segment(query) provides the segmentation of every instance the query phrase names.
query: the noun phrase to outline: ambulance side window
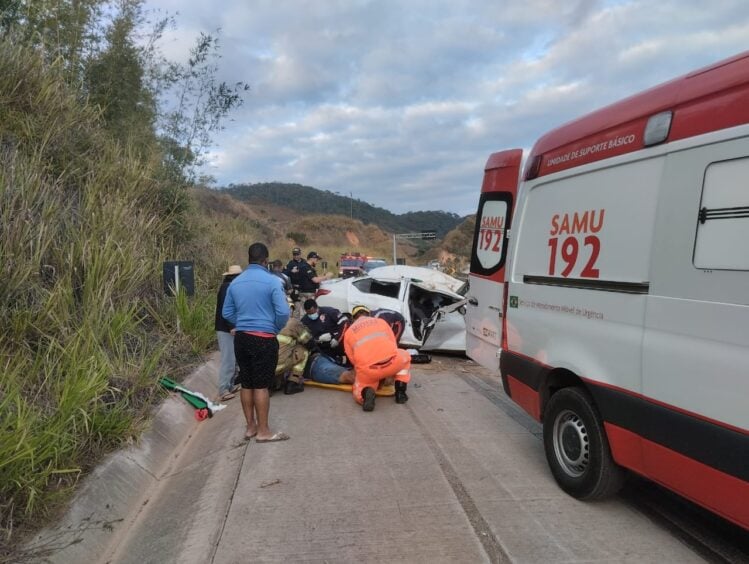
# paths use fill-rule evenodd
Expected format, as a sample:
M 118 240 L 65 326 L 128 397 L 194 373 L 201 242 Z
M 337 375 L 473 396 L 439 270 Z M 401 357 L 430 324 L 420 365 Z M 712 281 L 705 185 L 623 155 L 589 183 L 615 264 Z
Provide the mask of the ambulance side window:
M 694 266 L 701 269 L 722 270 L 749 270 L 749 193 L 747 182 L 749 175 L 749 158 L 736 159 L 712 163 L 705 170 L 702 196 L 698 213 L 696 235 L 693 259 Z

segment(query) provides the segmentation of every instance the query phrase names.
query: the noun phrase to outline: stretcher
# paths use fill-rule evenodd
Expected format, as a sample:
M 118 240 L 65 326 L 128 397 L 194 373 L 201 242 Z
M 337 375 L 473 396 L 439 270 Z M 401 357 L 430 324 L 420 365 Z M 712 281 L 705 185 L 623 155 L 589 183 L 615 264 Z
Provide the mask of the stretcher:
M 304 385 L 309 386 L 352 392 L 352 384 L 330 384 L 318 382 L 311 380 L 304 380 Z M 395 392 L 394 385 L 386 385 L 388 386 L 383 386 L 376 390 L 376 396 L 394 396 Z

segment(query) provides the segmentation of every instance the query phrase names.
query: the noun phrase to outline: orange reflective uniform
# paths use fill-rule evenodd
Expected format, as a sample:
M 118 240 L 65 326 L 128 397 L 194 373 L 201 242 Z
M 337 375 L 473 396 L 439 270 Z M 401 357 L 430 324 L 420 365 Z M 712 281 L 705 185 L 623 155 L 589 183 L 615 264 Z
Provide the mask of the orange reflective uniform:
M 344 336 L 344 348 L 348 359 L 353 365 L 355 369 L 355 380 L 352 392 L 357 403 L 362 404 L 362 390 L 366 387 L 377 389 L 380 381 L 386 378 L 393 377 L 398 381 L 406 383 L 410 382 L 410 356 L 406 351 L 398 349 L 394 334 L 389 324 L 382 319 L 364 316 L 354 322 L 347 330 Z

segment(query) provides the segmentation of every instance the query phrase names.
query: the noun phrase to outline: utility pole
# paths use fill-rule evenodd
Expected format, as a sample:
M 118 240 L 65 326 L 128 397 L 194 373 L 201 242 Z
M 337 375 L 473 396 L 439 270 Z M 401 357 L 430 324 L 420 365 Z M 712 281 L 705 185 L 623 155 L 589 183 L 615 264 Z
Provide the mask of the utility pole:
M 352 220 L 353 218 L 353 195 L 351 191 L 350 193 L 350 214 Z

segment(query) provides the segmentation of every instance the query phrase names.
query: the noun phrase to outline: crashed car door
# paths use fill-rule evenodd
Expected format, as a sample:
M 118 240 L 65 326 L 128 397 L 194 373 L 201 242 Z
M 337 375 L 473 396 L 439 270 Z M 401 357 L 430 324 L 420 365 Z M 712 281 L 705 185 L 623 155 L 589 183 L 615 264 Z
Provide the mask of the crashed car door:
M 433 312 L 428 328 L 424 331 L 424 338 L 420 347 L 421 351 L 434 350 L 460 352 L 465 352 L 466 334 L 465 318 L 458 309 L 449 313 Z M 463 301 L 463 297 L 456 293 L 437 290 L 430 285 L 411 282 L 416 286 L 430 293 L 442 307 Z

